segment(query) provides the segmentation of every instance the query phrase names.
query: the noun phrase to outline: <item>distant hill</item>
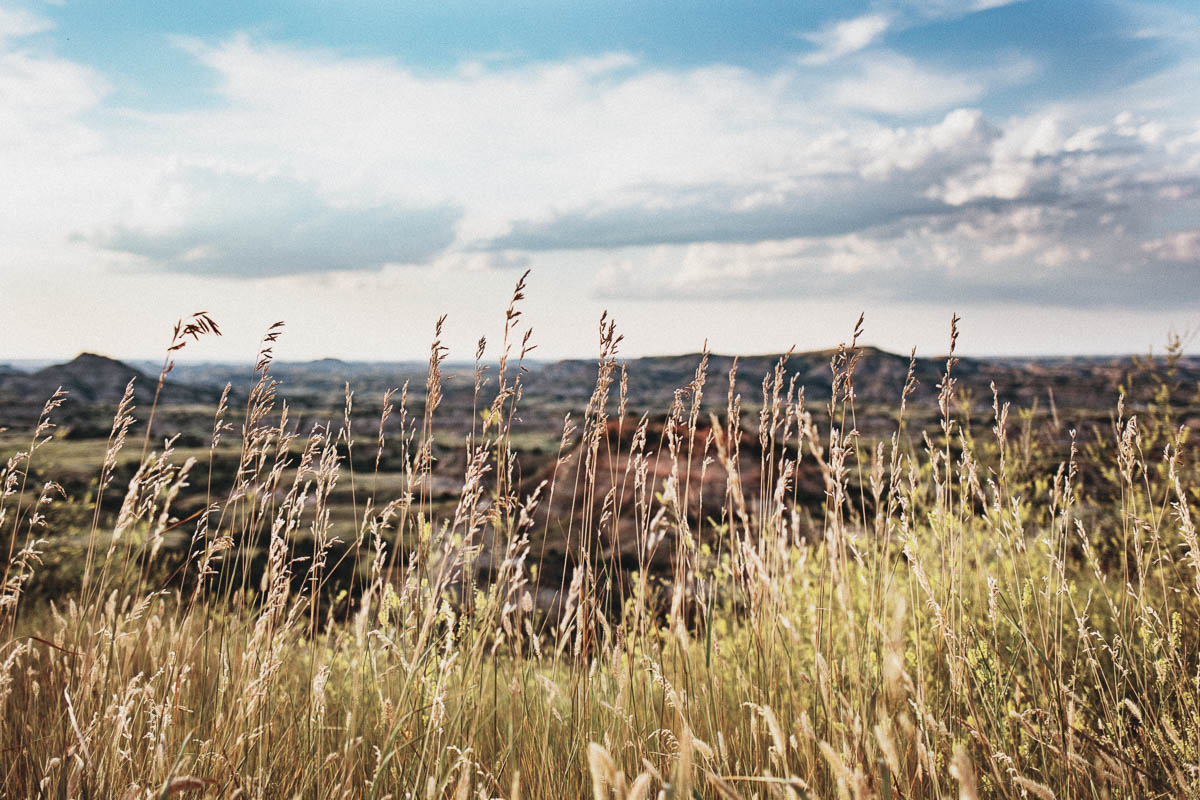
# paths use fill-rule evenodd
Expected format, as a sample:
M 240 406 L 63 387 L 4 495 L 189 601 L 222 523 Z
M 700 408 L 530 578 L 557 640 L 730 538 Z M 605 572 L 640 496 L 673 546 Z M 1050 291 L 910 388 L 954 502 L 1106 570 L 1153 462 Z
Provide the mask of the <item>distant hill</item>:
M 969 394 L 977 409 L 991 406 L 993 382 L 1001 400 L 1017 407 L 1054 402 L 1058 406 L 1110 411 L 1122 386 L 1129 390 L 1131 402 L 1148 399 L 1157 384 L 1144 374 L 1131 356 L 960 358 L 953 371 L 961 394 Z M 423 395 L 427 365 L 420 362 L 363 362 L 324 359 L 307 362 L 279 362 L 272 366 L 272 377 L 282 382 L 279 395 L 297 401 L 303 407 L 341 407 L 345 382 L 349 382 L 359 405 L 377 400 L 388 389 L 410 382 L 410 399 Z M 666 411 L 676 391 L 692 382 L 701 355 L 689 354 L 635 358 L 626 362 L 630 403 L 634 408 Z M 526 404 L 580 407 L 591 397 L 598 365 L 595 359 L 571 359 L 551 362 L 531 361 L 524 379 Z M 909 355 L 888 352 L 874 347 L 862 347 L 853 383 L 858 406 L 874 405 L 884 412 L 897 406 L 909 367 Z M 810 410 L 821 412 L 830 395 L 832 349 L 792 353 L 784 365 L 785 383 L 795 378 L 797 387 L 803 386 Z M 249 364 L 183 364 L 171 376 L 182 385 L 215 390 L 232 381 L 234 397 L 242 397 L 253 375 Z M 737 386 L 746 408 L 761 402 L 763 377 L 774 370 L 780 354 L 738 356 Z M 945 354 L 916 358 L 913 364 L 917 386 L 911 404 L 933 408 L 946 361 Z M 443 363 L 445 402 L 450 406 L 470 409 L 474 381 L 472 364 Z M 728 388 L 728 375 L 735 359 L 731 354 L 709 354 L 705 404 L 723 405 Z M 1200 376 L 1200 359 L 1188 356 L 1178 361 L 1175 379 L 1182 393 L 1194 395 Z M 492 363 L 484 374 L 493 382 L 497 371 Z M 610 396 L 617 397 L 618 385 L 614 382 Z
M 32 373 L 0 370 L 0 406 L 41 405 L 59 388 L 67 392 L 71 404 L 93 405 L 115 405 L 119 403 L 130 380 L 135 380 L 135 402 L 139 407 L 152 402 L 157 379 L 123 362 L 93 353 L 82 353 L 70 362 L 49 366 Z M 168 381 L 164 385 L 159 398 L 159 404 L 207 403 L 216 399 L 216 395 L 209 389 L 181 385 Z
M 1115 405 L 1121 386 L 1127 390 L 1131 404 L 1148 401 L 1159 384 L 1130 356 L 1101 357 L 1009 358 L 960 358 L 953 370 L 960 398 L 968 394 L 976 410 L 991 406 L 993 383 L 1002 402 L 1025 408 L 1036 402 L 1044 409 L 1051 401 L 1059 408 L 1091 409 L 1108 413 Z M 695 354 L 631 359 L 626 364 L 630 402 L 633 406 L 666 410 L 675 390 L 690 384 L 702 356 Z M 857 406 L 875 406 L 885 411 L 896 409 L 909 367 L 909 357 L 865 346 L 854 374 L 854 388 Z M 534 368 L 526 379 L 525 397 L 549 398 L 573 404 L 585 403 L 594 386 L 597 368 L 596 360 L 566 360 Z M 795 378 L 797 387 L 803 386 L 810 410 L 820 412 L 830 396 L 832 350 L 793 353 L 784 363 L 785 383 Z M 781 356 L 775 355 L 739 356 L 736 388 L 746 407 L 762 402 L 762 377 L 772 373 Z M 935 411 L 938 387 L 946 367 L 946 356 L 918 357 L 912 364 L 918 385 L 910 404 Z M 728 389 L 728 375 L 735 358 L 712 353 L 709 357 L 704 402 L 723 405 Z M 1176 401 L 1194 402 L 1200 382 L 1200 359 L 1188 356 L 1178 361 L 1171 383 L 1177 388 Z M 619 375 L 610 390 L 610 396 L 617 396 Z M 1163 360 L 1154 362 L 1165 379 Z
M 693 353 L 676 356 L 660 356 L 631 359 L 626 364 L 629 396 L 641 400 L 648 400 L 665 409 L 675 390 L 693 382 L 702 354 Z M 773 373 L 782 355 L 754 355 L 737 357 L 719 354 L 709 354 L 705 390 L 706 400 L 723 400 L 728 390 L 728 377 L 736 359 L 737 367 L 735 391 L 741 394 L 745 403 L 761 400 L 763 377 Z M 907 357 L 872 348 L 860 348 L 861 357 L 855 374 L 856 395 L 867 402 L 895 402 L 899 398 L 909 366 Z M 570 360 L 552 363 L 533 370 L 527 379 L 527 394 L 552 393 L 564 398 L 585 398 L 591 394 L 597 368 L 595 360 Z M 797 387 L 805 387 L 806 397 L 811 401 L 829 398 L 832 373 L 830 365 L 835 349 L 791 354 L 784 363 L 784 392 L 794 377 Z M 915 376 L 923 383 L 935 383 L 944 368 L 944 359 L 918 358 L 915 363 Z M 611 394 L 618 391 L 615 383 Z
M 357 362 L 331 358 L 312 361 L 276 361 L 271 366 L 271 375 L 284 383 L 279 389 L 285 397 L 295 391 L 302 392 L 313 389 L 327 389 L 338 393 L 342 392 L 346 381 L 350 382 L 355 390 L 386 389 L 406 379 L 423 376 L 428 364 L 424 362 Z M 254 379 L 254 363 L 186 362 L 178 362 L 171 376 L 177 383 L 221 389 L 227 383 L 232 383 L 234 395 L 244 391 Z M 156 374 L 158 367 L 147 362 L 135 362 L 135 366 L 142 367 L 149 373 Z
M 993 382 L 1001 400 L 1014 406 L 1085 410 L 1107 415 L 1114 407 L 1121 386 L 1128 391 L 1127 405 L 1132 411 L 1152 397 L 1159 384 L 1130 356 L 1031 358 L 961 358 L 953 370 L 959 392 L 980 413 L 991 407 Z M 70 394 L 65 412 L 110 408 L 119 402 L 128 380 L 135 379 L 137 405 L 144 413 L 153 399 L 158 366 L 142 362 L 132 364 L 85 352 L 72 361 L 27 372 L 0 364 L 0 425 L 10 426 L 35 415 L 59 385 Z M 420 362 L 363 362 L 323 359 L 309 362 L 278 362 L 272 366 L 271 376 L 282 383 L 277 391 L 298 411 L 336 413 L 344 404 L 344 386 L 348 382 L 355 393 L 355 409 L 372 414 L 386 391 L 408 383 L 410 403 L 424 395 L 427 365 Z M 529 423 L 557 425 L 564 410 L 581 410 L 593 391 L 598 366 L 595 358 L 527 363 L 522 403 Z M 254 378 L 252 364 L 181 362 L 171 374 L 160 399 L 161 406 L 201 405 L 210 413 L 226 383 L 232 383 L 231 404 L 240 406 Z M 676 392 L 692 382 L 701 354 L 634 358 L 626 362 L 630 411 L 666 413 Z M 909 366 L 909 356 L 863 346 L 853 380 L 857 410 L 885 421 L 896 411 Z M 808 408 L 820 417 L 830 396 L 832 349 L 793 353 L 784 364 L 785 381 L 804 388 Z M 470 420 L 476 412 L 473 364 L 444 363 L 443 419 Z M 937 413 L 937 388 L 945 368 L 945 355 L 915 358 L 914 375 L 919 384 L 910 401 L 910 413 Z M 739 356 L 736 390 L 746 409 L 761 403 L 763 377 L 774 372 L 778 354 Z M 724 406 L 734 356 L 710 353 L 703 399 L 707 407 Z M 1200 358 L 1186 357 L 1178 361 L 1172 383 L 1177 387 L 1176 402 L 1195 403 L 1200 379 Z M 495 388 L 496 364 L 487 365 L 483 402 Z M 614 402 L 620 389 L 617 375 L 609 393 Z

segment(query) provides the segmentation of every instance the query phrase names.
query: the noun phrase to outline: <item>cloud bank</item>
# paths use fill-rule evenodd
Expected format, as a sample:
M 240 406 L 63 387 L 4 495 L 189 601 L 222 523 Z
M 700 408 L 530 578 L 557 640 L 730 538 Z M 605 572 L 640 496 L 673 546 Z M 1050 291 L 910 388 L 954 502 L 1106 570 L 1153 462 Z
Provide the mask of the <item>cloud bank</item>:
M 1200 301 L 1200 245 L 1189 221 L 1200 218 L 1200 143 L 1194 130 L 1171 138 L 1158 126 L 1123 114 L 1105 124 L 1077 126 L 1050 115 L 1009 122 L 1007 131 L 987 121 L 979 110 L 956 110 L 934 125 L 901 130 L 885 129 L 839 140 L 826 160 L 845 165 L 844 171 L 784 179 L 770 185 L 725 185 L 644 191 L 631 203 L 567 211 L 541 220 L 524 220 L 489 245 L 497 250 L 624 250 L 600 275 L 597 286 L 604 296 L 618 298 L 855 295 L 900 300 L 1026 304 L 1077 307 L 1187 307 Z M 1164 234 L 1162 228 L 1190 225 Z
M 451 70 L 421 70 L 394 57 L 356 56 L 241 34 L 219 39 L 171 39 L 212 81 L 210 102 L 151 111 L 116 104 L 106 75 L 36 44 L 54 31 L 41 16 L 0 10 L 0 172 L 8 181 L 0 270 L 140 269 L 213 280 L 382 271 L 420 264 L 441 275 L 563 263 L 577 253 L 589 271 L 570 279 L 597 298 L 631 300 L 847 297 L 1084 308 L 1196 308 L 1200 300 L 1200 105 L 1191 89 L 1200 78 L 1200 58 L 1180 54 L 1149 28 L 1139 29 L 1136 44 L 1164 65 L 1152 74 L 1121 82 L 1110 77 L 1052 100 L 1023 98 L 1054 78 L 1039 51 L 989 52 L 958 62 L 898 43 L 900 35 L 1006 4 L 984 0 L 971 6 L 936 2 L 884 4 L 796 35 L 796 52 L 765 70 L 722 63 L 683 68 L 658 64 L 642 52 L 587 54 L 546 61 L 464 60 Z
M 451 207 L 410 208 L 394 205 L 331 207 L 313 184 L 281 176 L 252 176 L 191 167 L 167 176 L 156 194 L 155 209 L 172 208 L 173 220 L 142 227 L 127 222 L 87 239 L 108 251 L 130 255 L 159 268 L 187 273 L 251 278 L 350 270 L 379 269 L 388 264 L 426 264 L 453 243 L 461 211 Z

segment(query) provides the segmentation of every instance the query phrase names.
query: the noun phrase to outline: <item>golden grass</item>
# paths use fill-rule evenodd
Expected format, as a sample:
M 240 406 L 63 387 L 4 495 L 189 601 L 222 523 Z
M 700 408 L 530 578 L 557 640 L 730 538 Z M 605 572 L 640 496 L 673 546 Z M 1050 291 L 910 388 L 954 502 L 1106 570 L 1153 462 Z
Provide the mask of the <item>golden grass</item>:
M 231 430 L 223 400 L 212 435 L 240 440 L 236 485 L 190 524 L 189 572 L 169 590 L 151 590 L 175 495 L 205 482 L 203 455 L 181 461 L 147 432 L 137 475 L 128 487 L 108 485 L 133 418 L 124 404 L 99 469 L 101 492 L 125 496 L 111 531 L 95 513 L 79 591 L 45 606 L 22 598 L 47 536 L 42 515 L 57 489 L 27 485 L 61 398 L 53 398 L 29 445 L 0 472 L 0 531 L 11 541 L 0 603 L 0 793 L 7 797 L 738 798 L 1127 798 L 1200 796 L 1200 548 L 1194 524 L 1198 483 L 1194 445 L 1160 403 L 1133 417 L 1120 408 L 1107 440 L 1070 447 L 1052 474 L 1036 473 L 1036 438 L 1012 440 L 1007 408 L 996 406 L 991 432 L 976 432 L 957 419 L 953 355 L 940 388 L 941 430 L 909 436 L 902 413 L 913 385 L 896 388 L 902 419 L 894 437 L 871 448 L 854 432 L 854 341 L 832 358 L 834 399 L 817 419 L 781 368 L 765 378 L 758 413 L 745 413 L 730 390 L 723 413 L 707 417 L 703 368 L 671 407 L 659 453 L 628 410 L 615 330 L 605 321 L 595 392 L 584 416 L 563 437 L 581 443 L 539 492 L 521 494 L 513 476 L 512 430 L 529 340 L 518 311 L 523 282 L 514 295 L 486 412 L 469 439 L 461 500 L 450 516 L 433 517 L 427 492 L 445 349 L 435 340 L 423 408 L 410 411 L 406 392 L 388 396 L 383 414 L 401 417 L 406 483 L 385 496 L 346 457 L 370 464 L 385 435 L 357 444 L 348 420 L 299 435 L 275 397 L 267 336 L 241 430 Z M 568 493 L 584 511 L 571 526 L 579 554 L 559 616 L 538 613 L 530 579 L 537 562 L 535 509 L 553 493 Z M 328 498 L 344 483 L 354 484 L 358 525 L 351 552 L 361 578 L 349 616 L 321 599 L 334 547 Z M 643 566 L 658 546 L 671 549 L 672 579 L 613 581 L 605 566 L 614 531 L 630 522 Z M 632 508 L 596 493 L 599 456 L 620 445 L 609 418 L 638 431 L 626 447 Z M 798 464 L 818 466 L 827 499 L 811 536 L 792 502 Z M 743 485 L 740 445 L 757 436 L 764 454 L 759 485 Z M 1097 513 L 1077 474 L 1085 457 L 1114 497 Z M 728 475 L 723 496 L 694 499 L 689 482 L 700 468 Z M 204 315 L 178 327 L 171 347 L 216 329 Z M 270 555 L 261 577 L 233 568 L 261 544 Z M 661 486 L 647 480 L 651 457 L 669 458 L 674 469 Z M 299 534 L 316 540 L 316 557 L 302 561 L 291 546 Z M 491 559 L 487 582 L 474 567 L 480 558 Z

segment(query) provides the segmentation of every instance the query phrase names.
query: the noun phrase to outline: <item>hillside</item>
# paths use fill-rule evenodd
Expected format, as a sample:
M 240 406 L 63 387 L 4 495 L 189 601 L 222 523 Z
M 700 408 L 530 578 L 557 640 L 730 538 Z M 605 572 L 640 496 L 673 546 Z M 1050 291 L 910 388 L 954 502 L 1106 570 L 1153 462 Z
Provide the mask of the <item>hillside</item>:
M 953 370 L 960 400 L 968 401 L 976 413 L 989 414 L 994 384 L 1000 400 L 1020 409 L 1036 406 L 1058 416 L 1064 425 L 1105 419 L 1123 388 L 1131 410 L 1144 406 L 1159 388 L 1158 378 L 1151 378 L 1144 359 L 1116 357 L 960 358 Z M 152 400 L 156 377 L 147 363 L 145 368 L 86 352 L 71 361 L 27 373 L 0 366 L 0 418 L 10 428 L 36 416 L 43 403 L 60 385 L 69 395 L 66 414 L 91 412 L 93 427 L 104 429 L 130 378 L 135 380 L 137 405 L 144 409 Z M 408 384 L 409 403 L 419 402 L 424 395 L 426 366 L 416 362 L 358 362 L 324 359 L 310 362 L 283 362 L 273 365 L 270 375 L 279 382 L 278 393 L 298 411 L 325 417 L 341 414 L 347 382 L 355 394 L 355 409 L 374 423 L 384 392 Z M 527 363 L 522 401 L 525 425 L 546 432 L 559 424 L 563 413 L 582 411 L 593 391 L 598 366 L 595 358 Z M 196 418 L 197 433 L 208 429 L 207 420 L 225 383 L 232 384 L 231 403 L 236 408 L 243 404 L 254 374 L 250 364 L 180 364 L 162 390 L 160 406 L 201 406 L 185 413 Z M 853 378 L 859 425 L 869 430 L 888 427 L 909 371 L 909 356 L 863 347 Z M 692 384 L 701 354 L 633 358 L 625 362 L 629 412 L 667 411 L 676 391 Z M 836 351 L 828 349 L 791 354 L 784 363 L 785 382 L 804 388 L 808 409 L 820 418 L 830 397 L 831 361 Z M 476 411 L 474 369 L 472 364 L 443 363 L 443 424 L 457 430 L 470 425 Z M 917 385 L 910 399 L 910 411 L 927 416 L 937 408 L 936 397 L 945 367 L 945 356 L 917 357 L 911 362 Z M 763 377 L 774 373 L 780 355 L 737 356 L 737 386 L 745 410 L 761 403 Z M 709 354 L 704 399 L 706 407 L 725 406 L 733 355 Z M 1193 396 L 1200 381 L 1200 358 L 1180 358 L 1169 381 L 1180 398 Z M 484 403 L 495 389 L 496 364 L 485 367 Z M 1156 358 L 1154 368 L 1165 378 L 1164 361 Z M 610 390 L 614 402 L 619 390 L 619 375 Z M 1186 420 L 1197 416 L 1196 409 L 1184 408 Z
M 0 408 L 4 409 L 7 421 L 17 421 L 35 412 L 60 388 L 67 393 L 66 408 L 115 406 L 120 401 L 129 382 L 134 380 L 136 405 L 145 406 L 153 401 L 157 379 L 123 362 L 93 353 L 83 353 L 69 362 L 53 365 L 31 373 L 0 370 Z M 215 402 L 218 395 L 210 388 L 185 386 L 169 381 L 164 384 L 159 399 L 160 406 Z
M 1116 356 L 1042 359 L 1016 359 L 960 358 L 953 370 L 960 393 L 969 396 L 975 408 L 991 406 L 993 383 L 1001 400 L 1017 407 L 1054 404 L 1059 409 L 1109 410 L 1124 386 L 1132 403 L 1146 402 L 1158 386 L 1133 357 Z M 701 355 L 695 354 L 632 359 L 626 363 L 629 397 L 636 406 L 665 407 L 676 389 L 692 383 Z M 911 362 L 908 357 L 869 347 L 860 349 L 861 357 L 854 375 L 855 402 L 861 407 L 881 406 L 896 407 Z M 587 402 L 598 366 L 593 360 L 566 360 L 535 368 L 527 378 L 526 396 L 551 397 L 574 403 Z M 804 387 L 811 409 L 818 410 L 830 397 L 832 349 L 792 354 L 783 365 L 787 380 Z M 747 406 L 761 400 L 763 377 L 774 370 L 780 355 L 739 356 L 736 388 Z M 927 407 L 935 400 L 946 365 L 945 356 L 914 358 L 912 367 L 918 384 L 912 402 Z M 706 402 L 724 403 L 733 356 L 712 354 L 708 359 Z M 1194 391 L 1200 382 L 1200 358 L 1180 358 L 1171 381 L 1181 389 Z

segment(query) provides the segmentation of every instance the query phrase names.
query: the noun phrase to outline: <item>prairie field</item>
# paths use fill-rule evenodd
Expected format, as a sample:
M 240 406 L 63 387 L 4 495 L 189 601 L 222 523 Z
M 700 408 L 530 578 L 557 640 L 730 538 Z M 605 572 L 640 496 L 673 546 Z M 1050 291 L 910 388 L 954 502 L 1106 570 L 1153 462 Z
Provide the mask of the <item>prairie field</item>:
M 790 373 L 785 355 L 763 374 L 745 376 L 736 360 L 715 377 L 701 353 L 691 382 L 667 388 L 663 407 L 637 408 L 616 327 L 603 320 L 589 383 L 561 389 L 583 399 L 576 413 L 554 418 L 526 393 L 530 340 L 517 285 L 496 356 L 464 374 L 463 414 L 443 425 L 446 351 L 435 337 L 424 378 L 375 397 L 369 424 L 349 387 L 341 410 L 298 420 L 272 370 L 277 327 L 266 334 L 246 393 L 227 390 L 207 408 L 209 430 L 181 441 L 165 405 L 176 355 L 195 339 L 220 333 L 205 314 L 180 321 L 155 386 L 128 387 L 100 438 L 73 445 L 56 426 L 70 396 L 52 394 L 28 430 L 9 430 L 0 483 L 0 542 L 6 553 L 0 602 L 0 796 L 70 798 L 832 798 L 1179 798 L 1200 796 L 1200 464 L 1196 448 L 1200 385 L 1180 378 L 1180 341 L 1095 402 L 1104 409 L 1073 424 L 1070 409 L 1009 403 L 1002 385 L 983 397 L 960 386 L 954 322 L 937 378 L 920 380 L 915 356 L 894 384 L 889 407 L 864 408 L 856 388 L 869 378 L 859 328 L 829 354 L 821 392 Z M 55 469 L 86 475 L 86 492 L 64 490 Z

